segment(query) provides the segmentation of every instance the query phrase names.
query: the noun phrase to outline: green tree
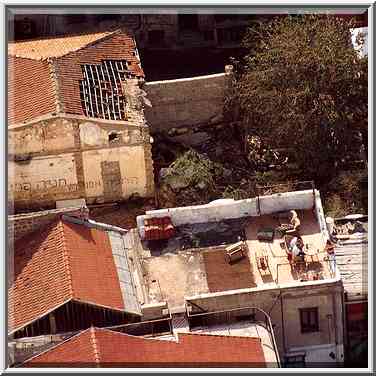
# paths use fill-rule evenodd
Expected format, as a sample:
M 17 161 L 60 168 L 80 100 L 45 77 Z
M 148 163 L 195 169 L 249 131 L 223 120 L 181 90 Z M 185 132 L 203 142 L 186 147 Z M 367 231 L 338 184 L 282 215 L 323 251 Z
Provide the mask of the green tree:
M 332 178 L 341 163 L 353 150 L 356 139 L 353 133 L 360 132 L 367 141 L 367 57 L 360 57 L 352 47 L 350 31 L 353 22 L 325 15 L 284 16 L 268 24 L 261 24 L 248 29 L 244 42 L 249 52 L 237 70 L 227 103 L 228 107 L 243 131 L 244 140 L 249 139 L 249 135 L 258 136 L 266 150 L 273 148 L 286 149 L 289 160 L 297 164 L 308 178 L 322 181 Z
M 202 204 L 206 203 L 220 196 L 216 182 L 223 174 L 223 167 L 219 164 L 212 161 L 206 156 L 191 149 L 182 154 L 167 168 L 163 172 L 160 181 L 160 189 L 159 189 L 161 205 L 166 207 L 166 202 L 179 206 Z

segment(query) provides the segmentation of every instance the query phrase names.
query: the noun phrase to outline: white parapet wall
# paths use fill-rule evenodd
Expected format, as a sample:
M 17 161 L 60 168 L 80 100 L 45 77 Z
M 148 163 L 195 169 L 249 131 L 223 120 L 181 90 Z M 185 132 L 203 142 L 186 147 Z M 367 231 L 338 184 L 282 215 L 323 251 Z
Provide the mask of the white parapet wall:
M 264 196 L 260 196 L 260 210 L 261 214 L 271 214 L 276 212 L 292 210 L 297 210 L 295 209 L 303 210 L 312 209 L 314 205 L 314 194 L 313 190 L 304 190 L 302 191 L 298 191 L 282 193 Z
M 218 222 L 223 220 L 257 216 L 264 214 L 268 214 L 295 209 L 300 210 L 312 209 L 315 204 L 315 196 L 319 197 L 319 191 L 307 190 L 302 191 L 288 192 L 241 200 L 225 199 L 217 200 L 204 205 L 181 207 L 148 211 L 143 215 L 137 217 L 137 226 L 142 239 L 144 235 L 144 219 L 154 217 L 170 217 L 173 224 L 176 227 L 188 224 L 193 224 L 213 222 Z M 320 205 L 322 213 L 321 201 L 316 201 L 316 205 Z
M 318 191 L 315 191 L 315 210 L 316 218 L 319 224 L 322 237 L 323 247 L 329 238 L 329 234 L 327 226 L 323 208 L 321 199 L 320 195 Z

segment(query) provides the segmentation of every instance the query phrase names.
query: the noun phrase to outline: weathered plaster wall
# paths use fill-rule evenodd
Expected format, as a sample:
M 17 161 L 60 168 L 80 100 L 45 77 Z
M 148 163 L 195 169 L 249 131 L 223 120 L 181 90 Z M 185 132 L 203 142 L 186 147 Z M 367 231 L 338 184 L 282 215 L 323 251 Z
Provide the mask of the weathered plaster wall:
M 21 127 L 14 130 L 10 130 L 8 134 L 9 150 L 9 154 L 24 154 L 33 153 L 54 152 L 65 149 L 74 148 L 75 144 L 74 133 L 74 123 L 67 119 L 61 118 L 57 118 L 53 121 L 43 120 L 32 126 Z
M 82 152 L 85 181 L 89 182 L 85 186 L 86 197 L 88 201 L 94 200 L 98 197 L 104 197 L 105 201 L 110 200 L 116 201 L 136 193 L 140 194 L 140 196 L 148 196 L 148 192 L 145 172 L 144 147 L 142 146 L 127 146 Z
M 15 206 L 20 203 L 27 205 L 28 202 L 44 202 L 62 200 L 66 198 L 74 198 L 71 193 L 71 187 L 78 184 L 76 166 L 77 166 L 75 153 L 68 153 L 66 154 L 59 154 L 51 156 L 37 156 L 26 162 L 17 162 L 10 160 L 8 163 L 10 174 L 8 183 L 9 187 L 9 199 L 15 201 Z
M 145 84 L 145 90 L 153 106 L 145 109 L 145 115 L 148 123 L 151 128 L 151 132 L 166 131 L 176 127 L 192 127 L 197 125 L 218 123 L 222 119 L 223 113 L 223 107 L 225 92 L 228 80 L 228 75 L 224 73 L 183 79 L 149 82 Z
M 9 191 L 9 200 L 13 200 L 16 210 L 24 208 L 53 207 L 58 200 L 85 198 L 87 203 L 102 202 L 109 202 L 124 199 L 136 193 L 143 197 L 153 196 L 154 182 L 149 131 L 147 127 L 132 125 L 126 122 L 94 121 L 83 118 L 72 117 L 67 115 L 60 118 L 51 118 L 20 126 L 9 128 L 9 175 L 8 179 Z

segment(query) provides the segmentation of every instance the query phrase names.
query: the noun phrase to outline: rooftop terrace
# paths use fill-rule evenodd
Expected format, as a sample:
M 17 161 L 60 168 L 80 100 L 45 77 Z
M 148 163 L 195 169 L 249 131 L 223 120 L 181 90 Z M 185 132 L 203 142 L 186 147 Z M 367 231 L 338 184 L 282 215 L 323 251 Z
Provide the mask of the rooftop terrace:
M 191 213 L 185 221 L 174 212 L 170 213 L 173 222 L 177 223 L 174 236 L 167 240 L 145 241 L 142 261 L 148 296 L 147 301 L 151 303 L 168 301 L 170 308 L 182 307 L 187 297 L 233 290 L 250 289 L 261 290 L 267 287 L 291 286 L 328 280 L 336 276 L 336 270 L 331 268 L 326 258 L 324 248 L 327 237 L 323 226 L 325 222 L 320 201 L 310 192 L 312 204 L 299 202 L 303 196 L 298 191 L 296 208 L 292 199 L 288 210 L 295 208 L 301 221 L 300 234 L 304 242 L 306 255 L 303 262 L 289 263 L 285 247 L 285 239 L 275 230 L 273 239 L 269 241 L 258 241 L 258 232 L 264 228 L 274 229 L 289 221 L 286 217 L 286 208 L 268 208 L 268 213 L 257 215 L 241 215 L 237 218 L 222 216 L 219 220 L 202 223 L 196 223 Z M 226 247 L 238 242 L 239 238 L 244 240 L 245 250 L 243 258 L 230 262 L 226 257 Z M 230 211 L 232 203 L 229 203 L 225 210 Z M 264 209 L 270 204 L 264 200 Z M 233 201 L 233 205 L 239 205 L 239 201 Z M 192 206 L 192 212 L 200 210 Z M 213 210 L 208 203 L 208 211 Z

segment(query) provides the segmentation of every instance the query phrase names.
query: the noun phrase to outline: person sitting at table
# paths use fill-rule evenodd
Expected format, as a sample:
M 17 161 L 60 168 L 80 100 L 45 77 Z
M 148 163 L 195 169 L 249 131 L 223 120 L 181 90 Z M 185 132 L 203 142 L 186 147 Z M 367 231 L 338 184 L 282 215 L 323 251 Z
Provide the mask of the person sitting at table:
M 293 235 L 299 235 L 300 223 L 300 221 L 297 214 L 295 210 L 291 210 L 290 213 L 290 223 L 281 223 L 279 227 L 276 228 L 276 231 L 280 233 L 281 237 L 285 236 L 286 234 Z
M 324 250 L 326 251 L 327 255 L 324 259 L 324 260 L 329 262 L 329 266 L 331 271 L 331 273 L 335 273 L 336 267 L 335 247 L 335 246 L 333 242 L 332 242 L 328 239 L 325 246 Z
M 291 218 L 290 222 L 291 226 L 290 228 L 286 230 L 285 234 L 289 234 L 290 235 L 294 234 L 299 235 L 300 227 L 300 225 L 301 223 L 296 211 L 294 210 L 290 210 Z
M 301 237 L 299 236 L 294 236 L 290 242 L 287 247 L 287 255 L 290 265 L 294 258 L 303 258 L 304 261 L 304 255 L 305 257 L 304 248 L 304 243 Z
M 335 246 L 333 242 L 332 242 L 328 239 L 325 246 L 324 250 L 326 251 L 328 255 L 334 255 L 335 251 Z

